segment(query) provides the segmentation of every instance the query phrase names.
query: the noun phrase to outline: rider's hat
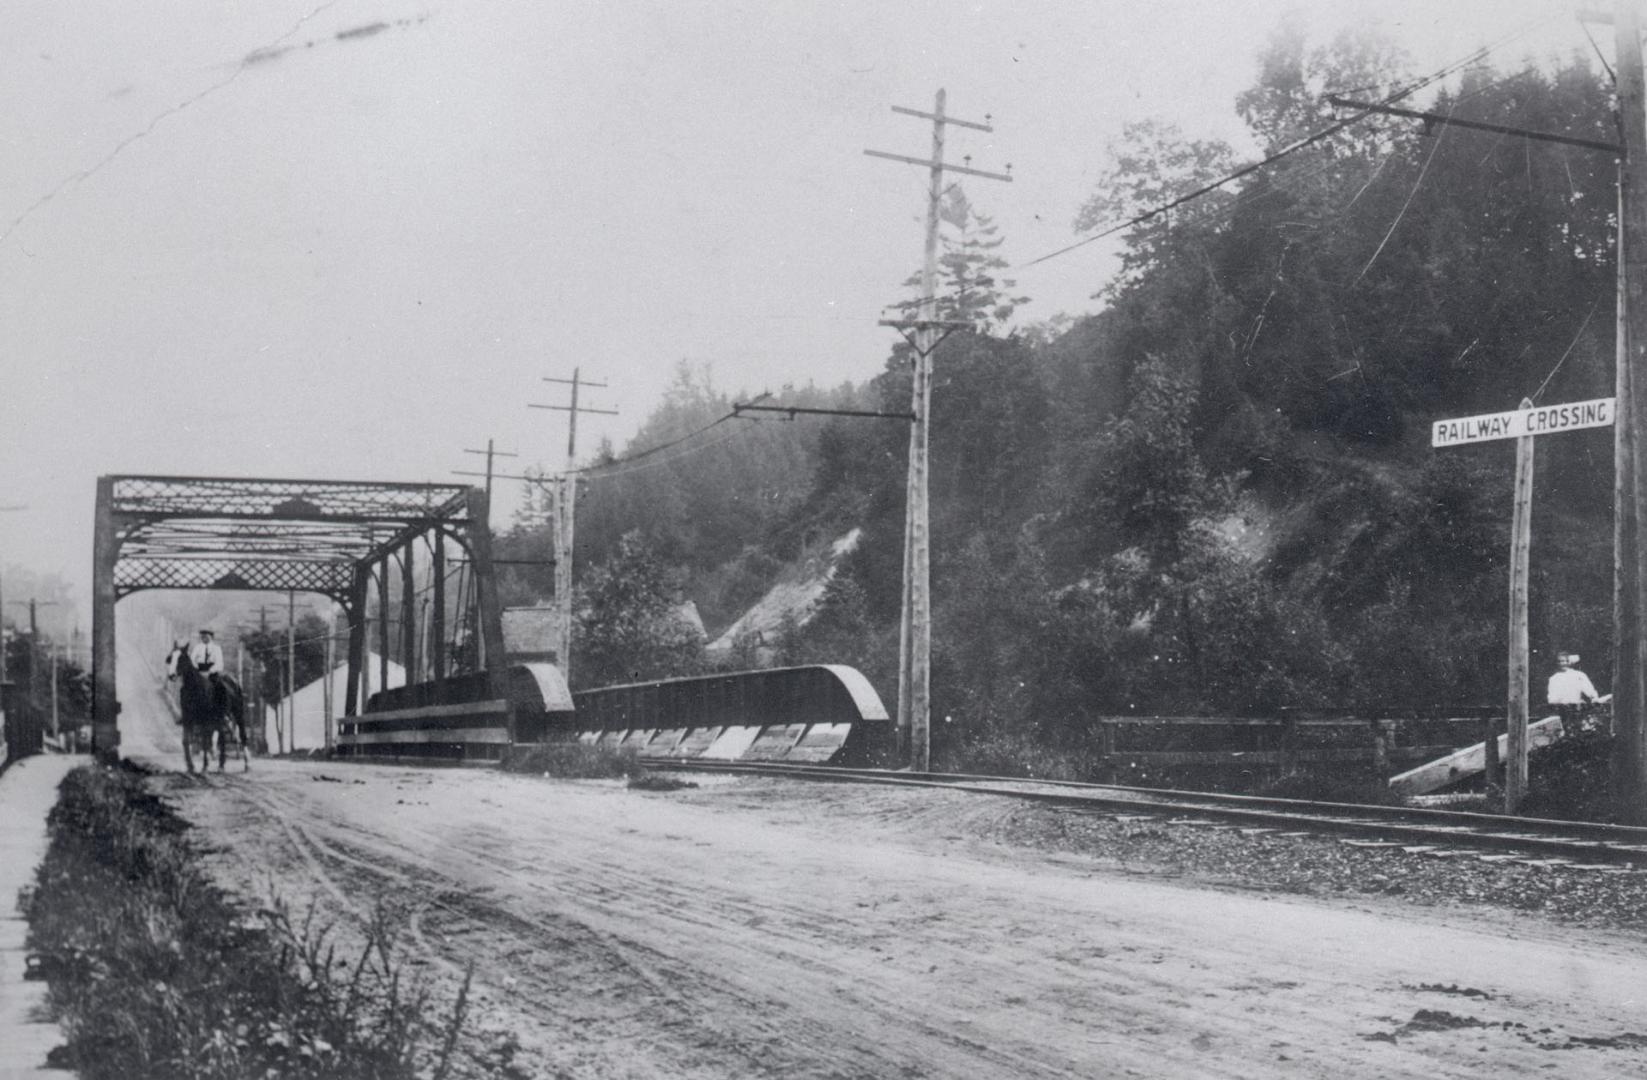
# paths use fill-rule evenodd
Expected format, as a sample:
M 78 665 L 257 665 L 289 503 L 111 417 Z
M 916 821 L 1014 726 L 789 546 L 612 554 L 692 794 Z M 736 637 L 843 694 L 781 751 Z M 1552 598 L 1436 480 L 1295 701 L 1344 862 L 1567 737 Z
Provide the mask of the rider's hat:
M 215 636 L 214 630 L 204 627 L 198 631 L 199 634 L 207 636 Z

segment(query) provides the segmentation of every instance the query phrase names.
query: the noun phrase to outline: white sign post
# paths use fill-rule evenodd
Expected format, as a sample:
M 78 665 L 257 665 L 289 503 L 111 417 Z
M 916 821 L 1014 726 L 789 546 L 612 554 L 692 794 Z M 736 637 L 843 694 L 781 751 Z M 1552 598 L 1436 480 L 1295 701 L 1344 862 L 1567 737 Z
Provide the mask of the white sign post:
M 1512 438 L 1518 440 L 1510 566 L 1510 608 L 1508 642 L 1508 705 L 1505 774 L 1505 812 L 1514 814 L 1526 793 L 1528 775 L 1527 738 L 1529 684 L 1528 589 L 1534 436 L 1613 425 L 1615 417 L 1616 398 L 1537 407 L 1524 398 L 1519 409 L 1435 422 L 1432 428 L 1432 447 L 1439 448 Z

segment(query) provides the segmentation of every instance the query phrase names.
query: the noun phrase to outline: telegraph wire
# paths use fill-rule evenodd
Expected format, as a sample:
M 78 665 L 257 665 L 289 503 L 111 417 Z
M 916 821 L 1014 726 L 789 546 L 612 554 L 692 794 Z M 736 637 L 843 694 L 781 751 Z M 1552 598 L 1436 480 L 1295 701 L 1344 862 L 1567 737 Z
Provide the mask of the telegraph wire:
M 1352 290 L 1358 285 L 1376 262 L 1410 207 L 1417 194 L 1446 134 L 1445 126 L 1442 131 L 1437 133 L 1423 164 L 1406 198 L 1396 216 L 1372 254 L 1348 287 Z M 1449 118 L 1456 109 L 1456 100 L 1448 111 Z
M 1552 368 L 1548 375 L 1530 397 L 1536 403 L 1581 339 L 1587 327 L 1605 295 L 1605 292 L 1602 297 L 1598 297 L 1592 304 L 1567 348 Z M 1606 291 L 1611 292 L 1616 286 L 1609 285 Z

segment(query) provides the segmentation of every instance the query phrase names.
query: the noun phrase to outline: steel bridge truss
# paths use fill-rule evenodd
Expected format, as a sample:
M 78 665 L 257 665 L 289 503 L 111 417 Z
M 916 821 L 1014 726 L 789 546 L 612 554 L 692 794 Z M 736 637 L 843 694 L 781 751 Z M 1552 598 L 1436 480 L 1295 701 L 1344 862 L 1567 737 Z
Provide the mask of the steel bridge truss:
M 402 652 L 409 679 L 414 677 L 417 633 L 413 567 L 415 543 L 423 538 L 431 559 L 429 582 L 435 596 L 429 613 L 430 671 L 436 679 L 446 674 L 444 581 L 446 541 L 461 546 L 474 574 L 481 658 L 502 663 L 501 610 L 497 602 L 485 492 L 461 485 L 173 476 L 105 476 L 98 480 L 93 593 L 94 739 L 100 753 L 112 753 L 118 742 L 113 609 L 120 598 L 145 589 L 190 589 L 303 591 L 321 594 L 340 604 L 348 615 L 350 673 L 344 715 L 355 715 L 363 704 L 359 691 L 365 667 L 367 596 L 376 570 L 380 612 L 390 613 L 390 564 L 398 560 L 402 587 L 399 642 L 389 641 L 390 617 L 379 618 L 381 660 L 385 676 L 390 652 Z

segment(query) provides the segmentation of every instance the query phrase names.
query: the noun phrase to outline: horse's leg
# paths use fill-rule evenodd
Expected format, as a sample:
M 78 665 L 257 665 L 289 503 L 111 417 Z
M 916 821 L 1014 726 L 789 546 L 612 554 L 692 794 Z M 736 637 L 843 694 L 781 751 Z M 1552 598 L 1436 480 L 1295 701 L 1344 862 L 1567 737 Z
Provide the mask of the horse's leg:
M 185 724 L 182 739 L 186 765 L 186 774 L 192 775 L 194 771 L 193 766 L 192 743 L 194 732 Z

